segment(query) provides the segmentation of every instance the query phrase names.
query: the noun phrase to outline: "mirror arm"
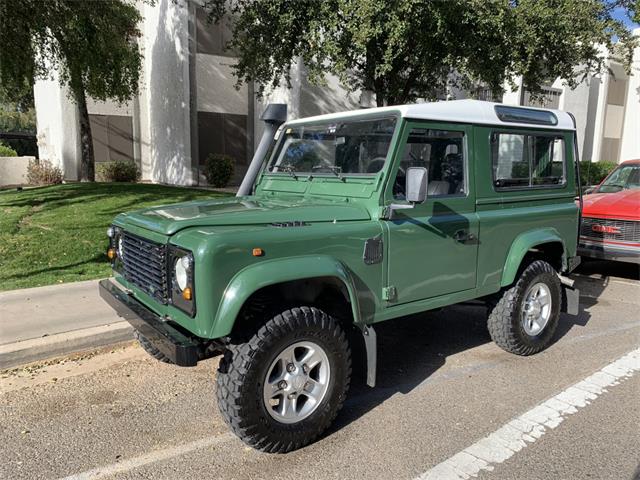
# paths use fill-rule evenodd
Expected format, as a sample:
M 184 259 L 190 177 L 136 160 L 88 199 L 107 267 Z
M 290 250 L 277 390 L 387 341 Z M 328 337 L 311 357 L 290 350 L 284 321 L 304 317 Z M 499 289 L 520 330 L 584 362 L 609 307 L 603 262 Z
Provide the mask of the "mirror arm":
M 393 220 L 394 212 L 398 210 L 403 210 L 412 209 L 415 207 L 415 203 L 403 204 L 397 203 L 393 203 L 384 208 L 382 218 L 386 220 Z

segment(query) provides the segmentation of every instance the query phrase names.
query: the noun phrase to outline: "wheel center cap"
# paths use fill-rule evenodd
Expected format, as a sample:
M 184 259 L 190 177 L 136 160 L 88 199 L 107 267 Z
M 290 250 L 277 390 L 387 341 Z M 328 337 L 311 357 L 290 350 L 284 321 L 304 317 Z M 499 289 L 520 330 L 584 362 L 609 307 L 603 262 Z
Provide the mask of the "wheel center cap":
M 301 390 L 304 386 L 306 383 L 306 377 L 301 375 L 297 375 L 292 377 L 291 384 L 292 382 L 293 389 L 297 390 Z
M 533 302 L 531 311 L 532 315 L 537 316 L 539 316 L 541 312 L 541 307 L 540 303 L 536 301 L 537 302 Z

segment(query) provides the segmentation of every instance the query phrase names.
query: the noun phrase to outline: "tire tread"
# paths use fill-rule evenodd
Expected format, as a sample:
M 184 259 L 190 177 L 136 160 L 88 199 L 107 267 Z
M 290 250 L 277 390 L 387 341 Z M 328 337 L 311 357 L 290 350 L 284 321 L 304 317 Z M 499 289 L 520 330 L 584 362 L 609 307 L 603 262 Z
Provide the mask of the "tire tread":
M 487 324 L 492 339 L 499 347 L 508 352 L 518 355 L 526 356 L 534 354 L 544 349 L 547 345 L 534 345 L 523 341 L 519 326 L 519 320 L 514 318 L 518 311 L 518 305 L 532 279 L 540 275 L 550 274 L 556 277 L 556 271 L 550 264 L 542 260 L 535 260 L 524 269 L 515 284 L 509 288 L 504 289 L 496 295 L 489 298 L 487 303 L 489 312 Z M 557 318 L 551 318 L 547 327 L 551 332 L 544 332 L 550 339 L 557 324 Z
M 219 408 L 225 421 L 233 432 L 245 443 L 261 451 L 275 453 L 285 453 L 302 447 L 314 441 L 332 422 L 343 405 L 350 382 L 351 372 L 351 358 L 349 346 L 345 332 L 337 321 L 317 308 L 303 306 L 284 311 L 266 322 L 248 341 L 241 343 L 233 343 L 233 337 L 222 359 L 217 378 L 217 397 Z M 275 340 L 293 332 L 300 328 L 311 328 L 320 329 L 331 337 L 339 346 L 340 350 L 346 353 L 345 358 L 347 365 L 345 375 L 346 380 L 338 397 L 337 407 L 331 409 L 330 415 L 320 416 L 313 432 L 305 437 L 300 436 L 294 440 L 276 439 L 253 422 L 246 413 L 250 396 L 248 392 L 250 371 L 255 356 L 266 351 Z

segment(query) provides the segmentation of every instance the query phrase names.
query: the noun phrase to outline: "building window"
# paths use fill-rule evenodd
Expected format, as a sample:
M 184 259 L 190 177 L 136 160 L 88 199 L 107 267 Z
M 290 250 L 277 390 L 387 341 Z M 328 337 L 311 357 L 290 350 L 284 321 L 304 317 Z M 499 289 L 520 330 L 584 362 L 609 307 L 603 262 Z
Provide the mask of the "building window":
M 550 186 L 560 186 L 566 184 L 566 164 L 564 138 L 552 135 L 509 133 L 494 133 L 491 138 L 491 143 L 494 185 L 497 190 Z
M 212 112 L 198 112 L 197 116 L 198 124 L 198 144 L 200 165 L 204 165 L 209 154 L 226 154 L 233 158 L 235 165 L 235 174 L 230 184 L 239 185 L 248 167 L 247 150 L 247 115 Z
M 491 102 L 502 103 L 502 94 L 497 94 L 491 89 L 487 87 L 481 87 L 483 86 L 475 88 L 472 92 L 472 97 L 478 100 Z
M 96 162 L 125 161 L 134 161 L 134 145 L 132 117 L 128 116 L 110 115 L 98 115 L 90 114 L 89 116 L 93 141 L 94 154 Z
M 525 90 L 524 95 L 523 106 L 542 107 L 542 108 L 559 109 L 560 99 L 563 90 L 549 87 L 543 87 L 541 95 L 539 94 L 534 98 L 529 90 Z

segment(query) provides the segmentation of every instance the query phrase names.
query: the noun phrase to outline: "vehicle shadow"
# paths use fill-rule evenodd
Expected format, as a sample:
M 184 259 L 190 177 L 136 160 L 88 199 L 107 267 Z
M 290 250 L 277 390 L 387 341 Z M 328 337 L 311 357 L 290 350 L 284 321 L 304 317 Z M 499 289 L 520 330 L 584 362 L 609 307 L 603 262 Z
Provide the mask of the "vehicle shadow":
M 446 363 L 448 358 L 458 353 L 492 342 L 486 325 L 487 315 L 485 306 L 477 301 L 469 304 L 460 304 L 437 311 L 424 313 L 384 322 L 375 327 L 378 341 L 378 367 L 376 387 L 370 388 L 365 383 L 366 373 L 360 350 L 354 351 L 354 366 L 351 389 L 344 407 L 327 434 L 330 435 L 358 419 L 396 394 L 407 394 L 421 385 L 433 381 L 437 381 L 435 373 Z M 576 325 L 585 325 L 590 315 L 582 310 L 577 317 L 562 314 L 554 338 L 554 343 L 560 340 Z M 512 355 L 497 348 L 489 355 L 482 356 L 490 362 L 500 363 L 509 360 Z M 451 375 L 469 375 L 468 369 L 461 369 Z M 450 378 L 446 375 L 437 379 Z
M 588 308 L 600 303 L 607 302 L 603 297 L 606 290 L 614 290 L 616 286 L 611 281 L 616 278 L 629 283 L 636 281 L 640 281 L 640 266 L 630 263 L 602 260 L 584 260 L 570 276 L 576 281 L 576 287 L 580 289 L 581 293 L 581 308 Z

